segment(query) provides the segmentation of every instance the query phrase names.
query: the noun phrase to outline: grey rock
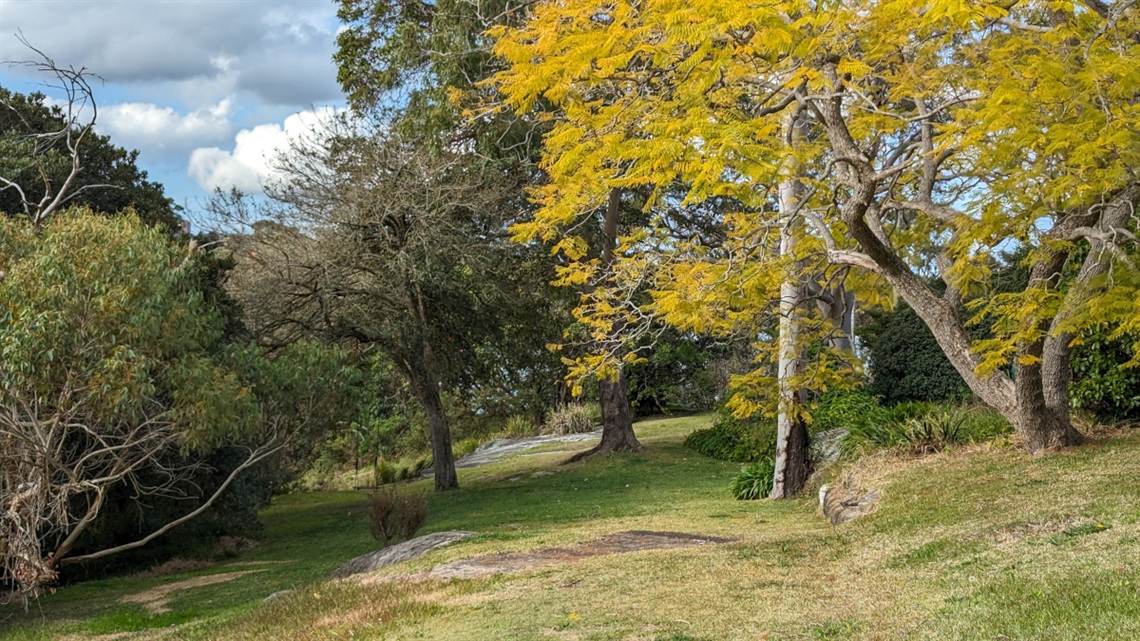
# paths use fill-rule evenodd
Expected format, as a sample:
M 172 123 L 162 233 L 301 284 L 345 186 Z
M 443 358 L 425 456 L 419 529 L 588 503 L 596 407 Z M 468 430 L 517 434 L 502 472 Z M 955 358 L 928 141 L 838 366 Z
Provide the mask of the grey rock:
M 546 470 L 541 470 L 533 473 L 531 475 L 532 478 L 535 478 L 554 475 L 554 472 Z
M 470 531 L 448 531 L 428 534 L 352 559 L 332 573 L 333 578 L 341 578 L 374 571 L 393 564 L 419 557 L 436 548 L 448 545 L 476 534 Z
M 819 491 L 819 499 L 822 512 L 832 525 L 839 525 L 872 513 L 877 510 L 881 494 L 880 490 L 872 490 L 861 495 L 855 494 L 849 495 L 829 485 L 823 485 Z
M 286 589 L 274 593 L 268 596 L 263 599 L 263 603 L 268 603 L 276 600 L 284 596 L 293 592 L 293 589 Z
M 472 453 L 457 460 L 455 464 L 457 469 L 462 469 L 478 467 L 501 460 L 507 456 L 552 443 L 572 443 L 599 439 L 601 435 L 601 428 L 592 432 L 562 435 L 548 435 L 519 439 L 496 439 L 482 445 Z M 422 478 L 431 478 L 434 470 L 426 469 L 422 474 Z
M 841 427 L 818 433 L 812 436 L 809 453 L 811 460 L 817 463 L 825 463 L 837 461 L 840 456 L 840 442 L 848 433 L 848 429 Z

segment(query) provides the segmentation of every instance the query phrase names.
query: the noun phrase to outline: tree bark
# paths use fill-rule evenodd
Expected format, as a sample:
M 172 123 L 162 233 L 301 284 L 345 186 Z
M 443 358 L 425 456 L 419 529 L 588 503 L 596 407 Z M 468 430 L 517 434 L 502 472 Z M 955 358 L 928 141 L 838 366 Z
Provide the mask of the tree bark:
M 423 406 L 428 423 L 433 455 L 434 486 L 436 491 L 443 491 L 455 489 L 459 487 L 452 449 L 450 432 L 446 412 L 443 407 L 437 384 L 423 383 L 417 386 L 416 393 Z
M 434 486 L 436 491 L 445 491 L 459 488 L 446 410 L 443 405 L 440 392 L 441 383 L 435 368 L 433 355 L 430 346 L 425 343 L 423 349 L 423 360 L 419 363 L 408 363 L 409 378 L 416 396 L 423 407 L 427 420 L 433 455 Z
M 601 442 L 592 449 L 576 454 L 565 462 L 572 463 L 596 455 L 602 455 L 625 451 L 639 451 L 644 449 L 636 437 L 632 424 L 632 414 L 628 400 L 627 379 L 624 372 L 615 380 L 599 380 L 603 427 Z
M 788 498 L 798 493 L 805 484 L 809 473 L 808 448 L 808 434 L 799 409 L 802 404 L 801 391 L 795 388 L 794 378 L 801 372 L 803 361 L 800 353 L 798 309 L 802 301 L 803 287 L 794 264 L 789 263 L 780 291 L 777 380 L 778 390 L 777 432 L 773 484 L 770 497 L 774 499 Z M 780 242 L 780 256 L 794 262 L 796 244 L 802 184 L 799 178 L 799 163 L 791 152 L 784 160 L 783 177 L 779 186 L 779 203 L 781 219 Z M 786 138 L 795 140 L 798 118 L 796 112 L 790 112 L 786 125 Z
M 628 398 L 628 388 L 627 379 L 623 370 L 615 380 L 603 378 L 599 383 L 600 404 L 602 409 L 603 427 L 602 439 L 598 446 L 572 456 L 566 463 L 576 462 L 597 454 L 607 454 L 619 451 L 637 451 L 643 449 L 634 432 L 632 422 L 632 414 Z M 621 193 L 621 189 L 612 189 L 609 194 L 603 227 L 604 236 L 602 258 L 604 268 L 608 273 L 614 260 L 617 241 Z

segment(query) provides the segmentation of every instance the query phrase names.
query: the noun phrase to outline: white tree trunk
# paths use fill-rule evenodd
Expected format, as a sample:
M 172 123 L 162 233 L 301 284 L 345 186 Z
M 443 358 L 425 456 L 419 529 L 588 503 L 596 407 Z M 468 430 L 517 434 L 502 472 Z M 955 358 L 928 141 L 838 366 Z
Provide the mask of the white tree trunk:
M 778 408 L 775 468 L 771 498 L 776 499 L 792 496 L 802 489 L 807 477 L 807 435 L 798 410 L 800 391 L 794 387 L 793 378 L 799 373 L 802 363 L 799 351 L 799 324 L 796 315 L 802 300 L 802 284 L 796 275 L 796 268 L 792 264 L 781 286 L 779 312 L 778 364 L 777 369 L 778 391 Z M 779 187 L 779 204 L 781 215 L 780 256 L 790 260 L 794 258 L 801 217 L 797 211 L 802 195 L 802 184 L 799 179 L 799 163 L 794 154 L 790 153 L 784 159 Z M 794 139 L 798 119 L 795 112 L 790 112 L 785 122 L 787 139 Z

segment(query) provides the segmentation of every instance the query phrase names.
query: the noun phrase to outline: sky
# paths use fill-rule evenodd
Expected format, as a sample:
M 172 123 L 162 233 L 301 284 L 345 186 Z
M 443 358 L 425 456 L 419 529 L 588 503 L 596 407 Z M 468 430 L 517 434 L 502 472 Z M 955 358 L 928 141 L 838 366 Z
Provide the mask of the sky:
M 268 163 L 276 151 L 321 113 L 345 106 L 331 59 L 338 27 L 333 0 L 0 0 L 0 61 L 24 61 L 36 56 L 19 41 L 19 35 L 63 66 L 83 67 L 102 78 L 94 87 L 98 111 L 97 130 L 118 146 L 140 150 L 138 165 L 193 217 L 213 189 L 235 187 L 257 194 L 271 171 Z M 22 92 L 39 90 L 53 98 L 63 98 L 42 84 L 50 79 L 19 66 L 0 65 L 0 86 Z

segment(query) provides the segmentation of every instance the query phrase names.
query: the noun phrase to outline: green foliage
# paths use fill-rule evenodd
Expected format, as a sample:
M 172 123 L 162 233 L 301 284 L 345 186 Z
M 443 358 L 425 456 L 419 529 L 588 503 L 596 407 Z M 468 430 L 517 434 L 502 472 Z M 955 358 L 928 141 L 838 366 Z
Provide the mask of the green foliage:
M 710 358 L 709 346 L 700 341 L 670 332 L 661 337 L 643 360 L 625 367 L 624 371 L 627 377 L 628 395 L 631 409 L 636 417 L 641 417 L 678 411 L 695 411 L 711 409 L 715 403 L 716 383 L 707 368 Z
M 860 420 L 848 425 L 849 432 L 840 443 L 844 452 L 851 453 L 864 449 L 897 448 L 919 453 L 936 451 L 960 444 L 986 442 L 1011 432 L 1012 428 L 1006 419 L 993 410 L 982 407 L 962 407 L 950 404 L 935 404 L 920 402 L 906 402 L 890 407 L 875 407 Z
M 869 389 L 871 393 L 881 398 L 886 405 L 906 401 L 958 401 L 968 396 L 969 391 L 961 377 L 948 360 L 928 327 L 909 306 L 904 303 L 889 311 L 878 311 L 870 314 L 871 320 L 857 331 L 867 353 L 868 369 L 871 381 Z
M 1140 341 L 1140 336 L 1129 334 L 1114 338 L 1110 327 L 1102 326 L 1082 333 L 1080 341 L 1073 351 L 1072 364 L 1072 380 L 1070 386 L 1070 400 L 1073 406 L 1089 410 L 1101 420 L 1140 420 L 1140 366 L 1125 367 L 1135 356 L 1133 346 Z
M 836 390 L 824 394 L 817 401 L 814 408 L 811 412 L 811 428 L 812 432 L 824 431 L 839 428 L 847 428 L 863 421 L 865 417 L 879 410 L 879 403 L 877 398 L 864 390 Z
M 70 201 L 72 205 L 85 207 L 104 215 L 116 215 L 131 210 L 146 224 L 159 226 L 168 234 L 179 232 L 179 213 L 181 208 L 165 195 L 162 185 L 148 180 L 147 172 L 137 168 L 138 151 L 129 151 L 113 144 L 108 137 L 89 131 L 79 149 L 81 171 L 69 189 L 75 197 Z M 0 87 L 0 176 L 19 184 L 30 201 L 38 201 L 44 196 L 44 182 L 31 159 L 36 145 L 40 145 L 41 158 L 52 188 L 59 189 L 71 168 L 62 139 L 55 139 L 47 149 L 41 148 L 48 139 L 41 135 L 63 130 L 67 121 L 61 106 L 45 104 L 46 96 L 38 93 L 23 95 Z M 16 214 L 22 211 L 18 195 L 13 189 L 0 190 L 0 214 Z
M 742 468 L 733 480 L 731 487 L 731 493 L 738 500 L 754 500 L 767 497 L 771 492 L 774 476 L 774 461 L 768 458 L 764 458 L 756 462 Z
M 393 483 L 397 480 L 397 470 L 390 465 L 386 459 L 381 458 L 374 468 L 374 481 L 376 485 L 381 485 Z
M 56 411 L 77 412 L 94 424 L 136 423 L 160 412 L 183 430 L 183 445 L 191 447 L 244 439 L 260 418 L 255 396 L 236 371 L 225 366 L 221 344 L 222 320 L 207 304 L 193 285 L 194 263 L 158 229 L 145 227 L 131 214 L 109 220 L 81 210 L 57 216 L 39 233 L 20 223 L 0 220 L 0 269 L 5 275 L 0 284 L 0 378 L 3 382 L 0 398 L 5 404 L 38 401 L 45 412 L 52 403 Z
M 722 408 L 718 412 L 718 417 L 713 427 L 694 431 L 684 441 L 685 446 L 697 452 L 714 459 L 734 462 L 751 462 L 773 457 L 775 453 L 775 425 L 773 421 L 756 419 L 738 419 Z

